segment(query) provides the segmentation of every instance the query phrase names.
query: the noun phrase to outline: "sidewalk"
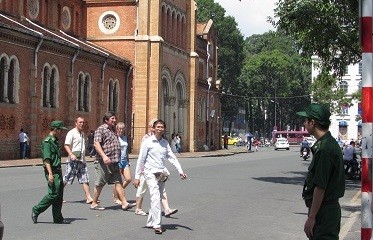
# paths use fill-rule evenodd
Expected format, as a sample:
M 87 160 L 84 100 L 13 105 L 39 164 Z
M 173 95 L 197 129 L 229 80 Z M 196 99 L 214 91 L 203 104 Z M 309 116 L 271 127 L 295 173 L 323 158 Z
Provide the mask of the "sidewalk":
M 247 149 L 245 148 L 231 148 L 233 149 L 223 150 L 210 151 L 200 152 L 184 152 L 179 155 L 177 155 L 177 158 L 189 158 L 210 157 L 227 156 L 236 154 L 241 153 L 247 153 Z M 15 167 L 33 166 L 37 166 L 42 165 L 42 159 L 40 158 L 34 158 L 32 159 L 24 159 L 4 160 L 0 160 L 0 168 Z M 87 155 L 86 158 L 87 162 L 92 162 L 96 159 L 95 158 L 91 158 Z M 129 154 L 129 158 L 132 159 L 137 159 L 137 155 L 133 154 Z M 62 157 L 65 158 L 67 157 Z

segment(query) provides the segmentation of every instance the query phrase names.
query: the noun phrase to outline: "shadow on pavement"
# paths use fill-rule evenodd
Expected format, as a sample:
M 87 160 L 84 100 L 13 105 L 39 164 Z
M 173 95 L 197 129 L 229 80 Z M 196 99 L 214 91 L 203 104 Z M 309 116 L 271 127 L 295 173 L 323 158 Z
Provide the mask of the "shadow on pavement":
M 290 177 L 264 177 L 252 178 L 259 181 L 260 181 L 276 183 L 284 184 L 301 185 L 303 186 L 305 178 L 306 178 L 306 172 L 284 172 L 284 174 L 295 174 L 300 175 L 302 176 Z

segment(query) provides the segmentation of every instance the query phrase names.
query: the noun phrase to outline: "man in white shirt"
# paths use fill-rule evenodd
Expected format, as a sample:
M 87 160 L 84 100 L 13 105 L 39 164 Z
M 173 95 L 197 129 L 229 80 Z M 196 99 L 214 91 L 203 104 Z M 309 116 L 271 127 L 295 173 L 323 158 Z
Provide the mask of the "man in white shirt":
M 21 129 L 20 130 L 19 138 L 20 146 L 20 159 L 25 159 L 26 157 L 27 144 L 28 140 L 29 140 L 27 135 L 23 128 Z
M 87 168 L 85 156 L 85 148 L 86 150 L 84 133 L 83 131 L 84 119 L 85 118 L 79 117 L 75 119 L 75 128 L 71 129 L 66 135 L 64 148 L 68 154 L 68 157 L 66 163 L 66 172 L 64 178 L 63 177 L 65 187 L 67 183 L 72 184 L 76 176 L 78 178 L 78 182 L 82 185 L 86 198 L 86 203 L 91 204 L 93 200 L 90 194 L 89 181 L 88 169 Z
M 143 173 L 150 192 L 151 202 L 151 206 L 147 220 L 146 227 L 153 228 L 156 234 L 162 234 L 163 231 L 161 227 L 161 200 L 163 197 L 163 191 L 165 186 L 165 182 L 168 178 L 169 172 L 165 166 L 165 160 L 168 160 L 177 170 L 182 180 L 186 179 L 187 175 L 183 171 L 179 162 L 172 151 L 170 146 L 167 140 L 162 137 L 165 129 L 165 124 L 163 120 L 158 120 L 154 122 L 154 134 L 143 141 L 141 145 L 136 168 L 134 185 L 137 189 L 140 181 L 139 179 L 141 174 Z
M 141 173 L 140 176 L 136 176 L 139 178 L 139 184 L 137 185 L 136 200 L 136 205 L 135 214 L 138 215 L 143 216 L 147 216 L 147 212 L 146 214 L 142 209 L 143 198 L 146 192 L 148 187 L 145 180 L 143 173 L 142 175 L 143 169 L 141 169 Z M 163 194 L 163 198 L 161 199 L 164 209 L 165 217 L 169 217 L 173 214 L 177 213 L 179 209 L 171 209 L 169 205 L 168 200 L 167 194 L 165 189 L 164 187 Z M 148 133 L 144 135 L 143 139 L 142 137 L 142 142 L 149 137 L 154 135 L 154 130 L 153 126 L 155 121 L 157 121 L 157 119 L 153 119 L 149 122 L 148 129 Z

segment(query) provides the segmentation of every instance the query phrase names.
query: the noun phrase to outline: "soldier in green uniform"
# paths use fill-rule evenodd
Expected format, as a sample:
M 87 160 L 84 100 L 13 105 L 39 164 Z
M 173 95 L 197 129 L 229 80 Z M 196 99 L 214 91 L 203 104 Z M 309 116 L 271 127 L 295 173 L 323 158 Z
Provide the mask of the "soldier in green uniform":
M 317 140 L 311 149 L 313 156 L 312 161 L 309 166 L 306 180 L 304 186 L 303 194 L 302 195 L 308 208 L 308 217 L 304 226 L 304 231 L 309 239 L 318 240 L 335 240 L 339 239 L 341 216 L 341 209 L 339 203 L 339 198 L 343 197 L 345 190 L 345 181 L 342 151 L 337 142 L 332 136 L 329 130 L 330 120 L 330 111 L 326 106 L 314 103 L 307 107 L 305 111 L 296 113 L 305 118 L 304 126 L 310 134 L 314 136 Z
M 44 139 L 41 145 L 42 157 L 45 177 L 47 181 L 48 192 L 40 202 L 32 208 L 32 212 L 31 217 L 33 222 L 37 223 L 38 215 L 42 213 L 52 205 L 53 222 L 59 224 L 70 223 L 64 219 L 61 212 L 62 207 L 63 195 L 63 183 L 61 165 L 61 154 L 59 145 L 57 137 L 61 135 L 62 130 L 67 130 L 62 121 L 55 120 L 51 123 L 50 128 L 50 132 L 48 136 Z

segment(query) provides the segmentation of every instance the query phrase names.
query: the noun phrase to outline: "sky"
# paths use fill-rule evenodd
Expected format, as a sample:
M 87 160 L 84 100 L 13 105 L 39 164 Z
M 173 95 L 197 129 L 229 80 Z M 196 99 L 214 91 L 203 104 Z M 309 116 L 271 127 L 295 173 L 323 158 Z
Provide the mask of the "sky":
M 273 17 L 273 10 L 276 6 L 275 4 L 277 0 L 222 0 L 214 0 L 215 3 L 219 3 L 226 11 L 226 15 L 229 15 L 235 18 L 236 22 L 238 23 L 238 27 L 241 31 L 244 37 L 248 37 L 254 34 L 262 34 L 270 30 L 275 30 L 271 24 L 267 22 L 267 16 Z

